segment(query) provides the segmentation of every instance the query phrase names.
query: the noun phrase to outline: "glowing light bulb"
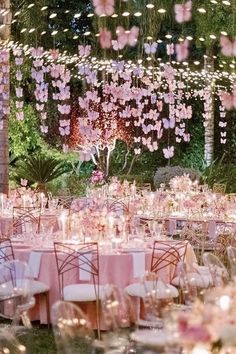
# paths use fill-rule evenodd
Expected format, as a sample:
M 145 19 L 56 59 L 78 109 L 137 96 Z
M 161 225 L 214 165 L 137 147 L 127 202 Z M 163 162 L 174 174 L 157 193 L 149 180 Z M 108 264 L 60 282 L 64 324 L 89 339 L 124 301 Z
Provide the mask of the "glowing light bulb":
M 206 10 L 203 8 L 199 8 L 196 10 L 200 13 L 206 13 Z
M 150 3 L 145 6 L 150 9 L 154 8 L 154 4 Z
M 55 18 L 56 16 L 57 18 L 57 14 L 56 13 L 52 13 L 49 17 L 51 19 Z

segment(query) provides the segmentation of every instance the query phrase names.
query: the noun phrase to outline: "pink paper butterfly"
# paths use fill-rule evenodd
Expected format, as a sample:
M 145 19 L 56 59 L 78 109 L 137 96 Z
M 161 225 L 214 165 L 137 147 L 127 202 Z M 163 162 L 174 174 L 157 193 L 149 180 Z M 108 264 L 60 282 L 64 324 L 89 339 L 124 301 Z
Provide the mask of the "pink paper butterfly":
M 227 122 L 224 122 L 220 121 L 219 123 L 219 127 L 224 128 L 227 126 Z
M 122 118 L 130 118 L 131 116 L 131 111 L 130 106 L 126 106 L 124 110 L 123 111 L 119 113 L 119 116 Z
M 176 44 L 176 53 L 177 61 L 181 62 L 182 61 L 186 60 L 188 58 L 189 52 L 189 42 L 186 38 L 184 41 L 178 44 Z
M 97 96 L 97 91 L 88 91 L 86 92 L 86 96 L 89 100 L 93 101 L 96 101 L 98 97 Z
M 154 54 L 156 53 L 158 44 L 155 42 L 154 42 L 150 44 L 148 43 L 144 43 L 144 50 L 146 54 Z
M 99 113 L 95 111 L 90 111 L 89 109 L 88 114 L 88 116 L 89 120 L 94 121 L 98 119 L 99 117 Z
M 167 44 L 166 47 L 167 56 L 168 55 L 173 55 L 174 53 L 174 45 L 172 42 L 171 44 Z
M 16 107 L 18 109 L 22 109 L 23 107 L 23 101 L 15 101 Z
M 66 127 L 59 127 L 59 131 L 61 136 L 65 136 L 70 134 L 70 127 L 68 126 L 64 126 Z
M 19 98 L 23 96 L 23 89 L 19 87 L 15 89 L 16 93 L 16 96 Z
M 93 0 L 93 4 L 95 8 L 95 13 L 99 16 L 104 15 L 111 16 L 114 12 L 114 0 Z
M 152 129 L 153 131 L 153 125 L 149 124 L 148 125 L 142 124 L 142 129 L 144 133 L 144 134 L 148 134 Z
M 68 114 L 70 113 L 70 109 L 71 109 L 70 105 L 65 105 L 67 104 L 62 105 L 58 104 L 58 111 L 62 114 Z
M 134 137 L 134 141 L 135 143 L 139 143 L 141 141 L 141 137 Z
M 58 59 L 59 55 L 59 50 L 57 49 L 50 49 L 49 52 L 53 60 L 54 58 L 54 60 Z
M 36 103 L 36 110 L 39 112 L 44 110 L 44 104 L 40 104 Z
M 166 129 L 170 129 L 168 128 L 173 129 L 175 126 L 175 118 L 169 118 L 171 119 L 163 118 L 162 120 L 164 128 Z
M 179 143 L 181 142 L 181 138 L 180 137 L 176 137 L 176 142 Z
M 148 147 L 150 151 L 150 152 L 154 152 L 154 151 L 158 150 L 158 145 L 156 141 L 153 142 L 153 143 L 148 146 Z
M 189 142 L 190 140 L 190 134 L 188 133 L 184 133 L 183 136 L 183 138 L 185 142 Z
M 120 43 L 116 40 L 112 40 L 112 48 L 116 51 L 117 51 L 121 49 L 123 49 L 122 44 Z
M 41 114 L 40 115 L 42 120 L 46 120 L 47 116 L 47 112 L 41 112 Z
M 117 41 L 120 49 L 123 49 L 126 45 L 130 46 L 134 46 L 136 45 L 139 34 L 139 28 L 135 26 L 133 26 L 130 30 L 126 31 L 122 26 L 118 26 L 116 30 L 117 36 Z
M 16 118 L 19 122 L 20 121 L 24 120 L 24 112 L 22 111 L 18 111 L 20 112 L 16 112 Z
M 69 149 L 69 146 L 67 144 L 63 144 L 62 146 L 63 150 L 64 153 L 68 153 Z
M 142 137 L 142 144 L 147 146 L 150 145 L 151 141 L 151 137 L 148 137 L 147 139 L 144 137 Z
M 234 96 L 227 92 L 221 92 L 221 97 L 222 103 L 226 110 L 230 110 L 234 108 Z
M 172 158 L 174 155 L 174 146 L 169 147 L 168 145 L 168 147 L 163 149 L 163 153 L 165 158 L 168 159 Z
M 16 75 L 16 77 L 17 81 L 21 81 L 22 79 L 22 75 L 21 71 L 17 70 Z
M 222 139 L 222 137 L 220 140 L 221 144 L 226 144 L 226 139 Z
M 112 102 L 106 103 L 108 102 L 102 104 L 102 105 L 104 112 L 111 112 L 114 108 L 115 110 L 114 104 Z
M 112 43 L 111 42 L 112 38 L 112 34 L 111 31 L 107 30 L 107 28 L 101 28 L 99 32 L 100 32 L 100 36 L 99 37 L 101 48 L 106 49 L 112 48 L 111 47 Z
M 135 149 L 134 148 L 134 152 L 137 156 L 138 155 L 141 153 L 141 149 L 139 148 Z
M 188 1 L 184 4 L 175 4 L 174 8 L 175 14 L 175 18 L 178 23 L 181 23 L 190 21 L 191 19 L 192 13 L 191 15 L 192 5 L 192 0 Z
M 226 132 L 222 132 L 220 133 L 221 137 L 226 137 Z
M 32 48 L 31 51 L 32 56 L 36 58 L 36 57 L 40 57 L 42 56 L 44 51 L 42 47 L 37 47 L 39 48 Z
M 236 56 L 236 40 L 235 38 L 232 42 L 230 39 L 225 36 L 221 36 L 220 39 L 220 41 L 221 51 L 224 56 Z
M 48 126 L 44 125 L 40 125 L 40 128 L 41 132 L 45 134 L 48 133 Z
M 17 57 L 16 59 L 15 57 L 15 61 L 16 65 L 22 65 L 23 61 L 23 58 L 21 58 Z
M 83 46 L 84 45 L 80 45 L 78 46 L 79 54 L 80 56 L 85 57 L 89 56 L 91 51 L 91 45 L 87 45 Z

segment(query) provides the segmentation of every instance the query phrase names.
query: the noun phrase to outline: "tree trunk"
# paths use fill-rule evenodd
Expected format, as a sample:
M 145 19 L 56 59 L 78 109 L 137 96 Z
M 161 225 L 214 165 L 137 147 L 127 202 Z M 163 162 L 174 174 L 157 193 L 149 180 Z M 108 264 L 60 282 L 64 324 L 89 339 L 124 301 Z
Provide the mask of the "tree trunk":
M 0 96 L 0 123 L 3 123 L 0 130 L 0 193 L 8 194 L 9 188 L 9 152 L 8 129 L 8 112 L 10 104 L 9 98 L 3 97 L 2 93 Z M 10 35 L 11 11 L 10 13 L 10 0 L 1 0 L 0 5 L 1 9 L 5 9 L 6 15 L 4 16 L 0 16 L 0 24 L 6 24 L 0 30 L 0 52 L 4 50 L 1 46 L 1 42 L 5 40 L 9 39 Z M 6 78 L 4 85 L 4 93 L 7 93 L 9 96 L 9 73 L 8 71 L 4 73 L 4 78 Z M 1 70 L 2 66 L 9 66 L 9 56 L 7 56 L 7 59 L 3 62 L 0 63 L 0 71 L 3 72 L 5 71 Z
M 206 165 L 208 166 L 213 162 L 214 158 L 214 82 L 209 80 L 208 79 L 207 86 L 207 93 L 204 104 L 207 108 L 207 110 L 205 110 L 206 116 L 205 122 L 204 145 L 204 157 Z M 214 70 L 214 60 L 212 57 L 209 57 L 205 58 L 204 68 L 206 72 L 213 72 Z

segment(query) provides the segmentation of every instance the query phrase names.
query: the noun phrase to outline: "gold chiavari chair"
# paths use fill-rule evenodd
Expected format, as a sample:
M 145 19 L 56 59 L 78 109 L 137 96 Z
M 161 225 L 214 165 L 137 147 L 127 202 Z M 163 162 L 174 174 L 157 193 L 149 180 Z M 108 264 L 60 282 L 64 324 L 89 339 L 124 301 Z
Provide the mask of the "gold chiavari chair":
M 99 284 L 99 260 L 98 243 L 83 243 L 74 245 L 70 243 L 55 242 L 54 245 L 57 267 L 60 295 L 62 300 L 79 303 L 88 302 L 94 302 L 96 305 L 96 317 L 98 336 L 100 339 L 100 300 L 104 298 L 105 294 L 105 287 Z M 69 272 L 75 272 L 76 280 L 72 283 L 67 284 L 67 280 L 69 277 Z

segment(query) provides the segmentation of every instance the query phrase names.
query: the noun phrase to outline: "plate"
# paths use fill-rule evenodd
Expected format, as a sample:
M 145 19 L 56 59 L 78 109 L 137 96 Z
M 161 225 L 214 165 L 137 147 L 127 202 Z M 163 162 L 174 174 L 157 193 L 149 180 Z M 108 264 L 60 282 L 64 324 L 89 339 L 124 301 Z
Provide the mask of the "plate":
M 140 252 L 145 252 L 145 248 L 131 247 L 133 248 L 129 247 L 131 248 L 123 248 L 122 247 L 121 252 L 125 253 Z
M 158 330 L 151 330 L 146 329 L 142 330 L 137 330 L 132 333 L 131 332 L 130 339 L 134 341 L 144 345 L 159 347 L 163 347 L 168 344 L 171 343 L 173 344 L 173 339 L 167 332 Z
M 13 249 L 23 249 L 21 250 L 31 248 L 31 246 L 30 245 L 18 244 L 20 243 L 16 244 L 13 244 Z
M 48 252 L 46 253 L 50 252 L 53 252 L 54 250 L 54 248 L 36 248 L 32 249 L 32 251 L 37 252 Z

